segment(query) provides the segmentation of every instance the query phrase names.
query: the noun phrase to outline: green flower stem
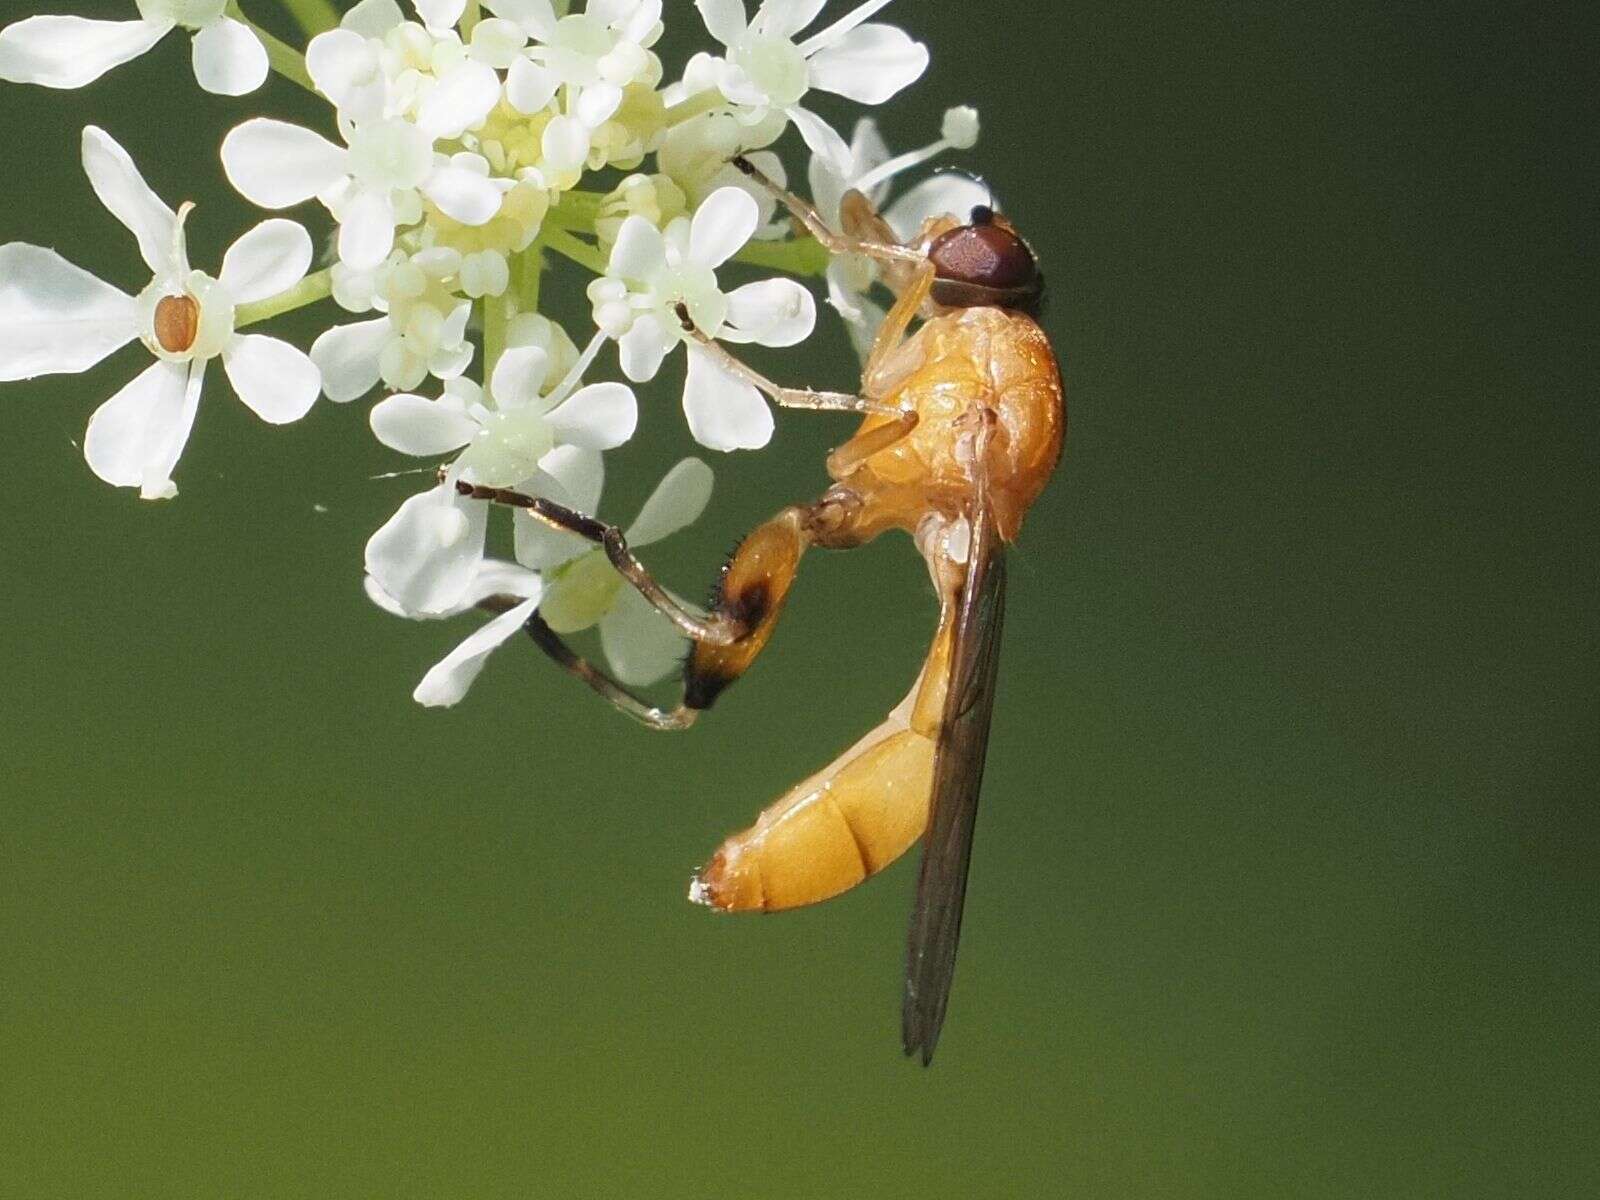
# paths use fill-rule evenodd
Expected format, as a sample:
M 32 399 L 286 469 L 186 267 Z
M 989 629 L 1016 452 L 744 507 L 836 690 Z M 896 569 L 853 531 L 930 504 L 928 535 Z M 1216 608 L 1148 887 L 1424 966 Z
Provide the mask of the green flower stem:
M 808 237 L 783 241 L 752 241 L 735 255 L 735 261 L 782 271 L 799 276 L 824 276 L 831 259 L 830 252 L 814 239 Z
M 238 306 L 235 311 L 235 328 L 243 328 L 301 308 L 329 297 L 332 291 L 332 270 L 327 269 L 308 276 L 295 286 L 275 296 L 252 303 Z
M 670 128 L 724 106 L 728 103 L 718 89 L 708 89 L 688 98 L 666 110 L 666 126 Z
M 309 38 L 337 27 L 340 22 L 340 14 L 329 0 L 281 0 L 283 7 L 287 9 L 304 31 Z
M 473 31 L 481 19 L 480 0 L 468 0 L 459 24 L 461 35 L 463 42 L 469 42 Z
M 480 301 L 483 323 L 484 360 L 483 365 L 483 382 L 488 384 L 500 359 L 507 348 L 507 332 L 511 320 L 516 314 L 518 307 L 518 297 L 514 287 L 509 287 L 501 297 L 486 296 Z
M 262 43 L 266 50 L 271 68 L 279 74 L 309 91 L 316 93 L 316 88 L 306 68 L 303 55 L 250 20 L 240 8 L 236 0 L 228 0 L 227 14 L 250 28 Z
M 592 233 L 600 211 L 607 197 L 601 193 L 573 190 L 562 194 L 560 201 L 547 213 L 546 220 L 553 220 L 562 227 Z
M 597 247 L 582 241 L 565 229 L 546 225 L 540 239 L 547 248 L 572 260 L 597 275 L 604 275 L 607 265 L 607 256 Z
M 544 262 L 541 242 L 536 243 L 513 260 L 513 285 L 519 298 L 522 312 L 536 313 L 539 309 Z

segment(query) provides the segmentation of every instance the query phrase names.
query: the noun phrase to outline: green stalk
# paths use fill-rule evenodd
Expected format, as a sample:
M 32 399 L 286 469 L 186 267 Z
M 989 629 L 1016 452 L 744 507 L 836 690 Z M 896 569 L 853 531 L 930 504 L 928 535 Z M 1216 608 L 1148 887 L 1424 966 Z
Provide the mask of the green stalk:
M 252 303 L 238 306 L 235 311 L 235 328 L 243 328 L 301 308 L 329 297 L 332 291 L 332 270 L 327 269 L 308 276 L 295 286 L 275 296 Z
M 601 193 L 576 190 L 564 192 L 558 203 L 546 213 L 546 220 L 553 220 L 562 227 L 592 233 L 601 209 L 607 197 Z
M 483 323 L 484 360 L 483 365 L 483 382 L 487 386 L 492 378 L 496 367 L 507 347 L 507 334 L 511 318 L 515 316 L 518 309 L 518 299 L 515 288 L 511 285 L 501 297 L 485 296 L 480 303 Z
M 536 242 L 513 261 L 515 284 L 522 312 L 538 312 L 544 264 L 541 242 Z
M 597 247 L 582 241 L 563 228 L 546 225 L 541 240 L 547 248 L 570 259 L 597 275 L 604 275 L 607 267 L 607 256 Z
M 316 88 L 306 68 L 303 55 L 249 19 L 240 8 L 236 0 L 229 0 L 226 11 L 228 15 L 246 25 L 257 37 L 266 49 L 270 67 L 280 75 L 311 92 L 316 93 Z
M 799 276 L 821 276 L 825 274 L 831 258 L 829 251 L 814 239 L 807 237 L 782 241 L 752 241 L 735 255 L 735 261 L 782 271 Z
M 337 27 L 340 22 L 340 13 L 329 0 L 281 0 L 283 7 L 287 9 L 309 38 Z
M 469 42 L 473 31 L 481 19 L 480 0 L 468 0 L 459 24 L 462 41 Z

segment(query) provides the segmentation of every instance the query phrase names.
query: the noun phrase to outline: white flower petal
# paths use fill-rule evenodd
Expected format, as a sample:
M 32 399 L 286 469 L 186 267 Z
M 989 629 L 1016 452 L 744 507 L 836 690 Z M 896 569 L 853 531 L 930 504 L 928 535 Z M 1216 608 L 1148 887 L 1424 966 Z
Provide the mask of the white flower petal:
M 365 553 L 366 570 L 388 594 L 410 613 L 443 613 L 459 602 L 471 585 L 482 560 L 488 505 L 460 497 L 449 482 L 408 499 L 387 523 L 370 538 Z
M 445 454 L 467 445 L 477 432 L 477 424 L 458 406 L 409 394 L 398 394 L 381 401 L 370 412 L 370 424 L 380 443 L 405 454 L 420 457 L 432 457 Z
M 811 292 L 797 281 L 789 278 L 775 278 L 747 284 L 728 294 L 728 322 L 731 327 L 723 330 L 721 335 L 726 341 L 751 342 L 770 347 L 789 347 L 804 341 L 814 331 L 816 320 L 816 304 Z
M 623 89 L 612 84 L 602 83 L 589 85 L 583 88 L 573 109 L 573 115 L 582 123 L 592 129 L 598 128 L 612 117 L 620 107 L 623 99 Z
M 134 234 L 145 262 L 156 275 L 169 274 L 173 268 L 176 215 L 151 189 L 123 147 L 101 129 L 89 125 L 82 132 L 81 151 L 84 170 L 97 196 L 110 213 Z
M 620 228 L 608 262 L 607 276 L 644 281 L 665 265 L 665 243 L 659 228 L 645 217 L 635 214 L 626 218 Z
M 760 35 L 767 37 L 790 39 L 813 22 L 828 0 L 765 0 L 754 23 Z
M 709 504 L 714 484 L 714 473 L 708 465 L 696 458 L 690 457 L 682 460 L 663 478 L 645 504 L 635 521 L 625 532 L 629 545 L 636 548 L 661 541 L 698 520 Z
M 76 373 L 87 370 L 136 337 L 138 331 L 136 301 L 51 251 L 20 242 L 0 246 L 0 382 L 29 379 L 42 375 Z
M 310 41 L 306 53 L 307 69 L 318 89 L 332 101 L 343 116 L 358 123 L 376 121 L 382 118 L 387 88 L 378 55 L 366 37 L 346 27 L 322 33 Z
M 922 76 L 929 63 L 929 49 L 898 28 L 881 24 L 862 24 L 811 57 L 811 84 L 818 89 L 834 93 L 863 104 L 882 104 Z
M 481 125 L 500 98 L 500 81 L 495 71 L 485 64 L 467 59 L 448 69 L 424 97 L 417 111 L 416 124 L 433 138 L 458 138 L 463 132 Z
M 840 135 L 825 121 L 799 106 L 792 106 L 785 111 L 800 133 L 808 148 L 815 154 L 827 159 L 834 170 L 840 175 L 846 177 L 850 174 L 850 151 Z
M 539 460 L 540 470 L 562 491 L 549 493 L 550 497 L 581 513 L 592 515 L 597 511 L 603 491 L 605 474 L 603 457 L 600 453 L 577 446 L 557 446 Z
M 548 414 L 549 423 L 560 441 L 594 450 L 609 450 L 625 444 L 634 434 L 638 420 L 637 400 L 631 388 L 619 382 L 602 382 L 582 388 Z
M 729 373 L 702 347 L 691 344 L 688 348 L 688 366 L 683 398 L 683 406 L 691 433 L 700 444 L 716 450 L 759 449 L 769 442 L 775 427 L 774 418 L 767 403 L 753 386 Z
M 915 235 L 929 217 L 951 215 L 966 223 L 974 207 L 981 206 L 994 207 L 994 198 L 989 188 L 968 176 L 946 172 L 924 180 L 890 205 L 884 215 L 885 219 L 900 238 L 908 239 Z
M 173 21 L 102 21 L 70 16 L 34 16 L 0 29 L 0 79 L 67 90 L 87 85 L 112 68 L 148 52 L 173 26 Z
M 496 364 L 490 383 L 490 391 L 498 406 L 502 408 L 532 404 L 540 400 L 540 394 L 550 375 L 550 357 L 543 348 L 536 346 L 513 347 L 504 353 Z
M 264 221 L 238 239 L 225 254 L 219 279 L 237 304 L 251 303 L 275 296 L 291 288 L 303 279 L 312 262 L 314 252 L 309 233 L 296 222 L 278 218 Z
M 540 460 L 541 478 L 519 490 L 540 495 L 580 513 L 593 515 L 598 506 L 604 483 L 604 467 L 601 453 L 574 446 L 556 446 Z M 520 510 L 514 513 L 515 551 L 518 562 L 531 569 L 544 569 L 562 564 L 588 551 L 593 544 L 575 534 L 554 528 Z
M 610 611 L 600 619 L 599 628 L 602 648 L 615 676 L 619 682 L 632 687 L 645 687 L 662 680 L 681 668 L 688 644 L 669 621 L 631 587 L 619 591 Z
M 845 321 L 848 333 L 859 360 L 864 366 L 868 360 L 877 334 L 886 316 L 885 310 L 878 304 L 868 299 L 860 289 L 860 281 L 852 276 L 854 269 L 847 257 L 839 257 L 830 264 L 828 270 L 829 303 Z
M 507 71 L 522 56 L 527 40 L 526 35 L 515 22 L 502 18 L 488 17 L 479 21 L 471 32 L 469 53 L 475 60 L 501 71 Z
M 463 16 L 467 0 L 413 0 L 414 6 L 428 28 L 441 32 L 450 31 Z
M 377 607 L 395 616 L 408 619 L 419 619 L 412 616 L 370 576 L 363 576 L 363 587 L 368 597 Z
M 380 376 L 380 354 L 392 335 L 388 317 L 381 317 L 374 320 L 330 328 L 318 337 L 309 353 L 322 374 L 324 393 L 335 403 L 347 403 L 365 395 L 378 383 Z
M 361 0 L 346 13 L 340 23 L 340 27 L 358 34 L 365 38 L 380 38 L 405 21 L 404 14 L 395 0 Z
M 241 195 L 252 202 L 268 209 L 286 208 L 305 201 L 340 182 L 347 174 L 347 152 L 314 132 L 292 124 L 265 118 L 252 118 L 228 132 L 220 150 L 227 179 Z
M 546 171 L 559 175 L 563 172 L 581 170 L 590 150 L 593 132 L 581 122 L 572 117 L 558 116 L 550 121 L 541 136 L 542 165 Z
M 498 16 L 516 22 L 530 34 L 544 41 L 549 41 L 556 29 L 557 18 L 550 0 L 485 0 L 485 7 Z
M 389 191 L 376 188 L 366 188 L 356 193 L 341 209 L 338 239 L 338 251 L 341 261 L 351 268 L 360 270 L 377 268 L 386 260 L 394 245 L 395 215 Z
M 834 44 L 850 31 L 869 19 L 890 4 L 894 0 L 867 0 L 799 45 L 800 52 L 809 57 L 825 47 Z
M 168 498 L 177 493 L 169 478 L 187 441 L 198 406 L 204 364 L 172 363 L 157 361 L 96 410 L 90 420 L 84 439 L 85 460 L 98 477 L 116 486 L 140 488 L 145 499 Z
M 596 0 L 587 6 L 586 12 L 599 17 L 613 27 L 624 41 L 640 44 L 645 44 L 650 35 L 662 18 L 664 0 L 609 0 L 609 4 L 601 0 Z
M 536 596 L 495 618 L 469 636 L 428 672 L 413 693 L 413 699 L 427 707 L 450 707 L 460 702 L 483 669 L 493 651 L 517 635 L 538 608 L 540 598 Z
M 469 169 L 454 164 L 437 168 L 419 189 L 447 215 L 465 225 L 480 226 L 488 222 L 500 211 L 503 194 L 488 177 Z
M 507 99 L 518 111 L 528 115 L 539 113 L 551 103 L 560 84 L 560 79 L 554 72 L 525 58 L 519 58 L 511 67 L 508 74 L 506 88 Z
M 495 559 L 485 559 L 480 565 L 478 572 L 463 599 L 467 605 L 474 606 L 480 601 L 491 596 L 503 595 L 526 599 L 538 599 L 543 591 L 543 582 L 540 576 L 516 563 Z
M 696 7 L 699 11 L 709 33 L 724 46 L 732 47 L 742 39 L 747 29 L 745 6 L 742 0 L 695 0 Z
M 736 187 L 723 187 L 712 193 L 700 206 L 694 215 L 691 227 L 689 256 L 695 263 L 712 268 L 720 266 L 741 249 L 754 233 L 759 222 L 759 209 L 755 200 L 748 192 Z
M 363 577 L 363 587 L 370 600 L 378 607 L 395 616 L 412 620 L 441 620 L 458 616 L 475 608 L 479 602 L 492 596 L 509 596 L 518 599 L 538 598 L 542 593 L 542 579 L 538 574 L 515 563 L 485 558 L 467 590 L 453 607 L 441 613 L 420 613 L 408 611 L 369 575 Z
M 828 223 L 836 229 L 840 222 L 840 210 L 843 194 L 858 179 L 890 158 L 889 149 L 875 120 L 864 116 L 856 124 L 849 150 L 850 161 L 848 175 L 837 173 L 837 165 L 825 157 L 813 155 L 809 160 L 808 177 L 813 202 Z M 874 200 L 887 190 L 887 184 L 874 189 Z
M 270 67 L 265 48 L 255 34 L 241 22 L 225 16 L 202 28 L 193 38 L 192 59 L 196 79 L 203 90 L 217 95 L 240 96 L 255 91 L 265 82 Z
M 284 424 L 299 420 L 307 414 L 320 394 L 322 386 L 321 374 L 312 359 L 301 350 L 277 338 L 255 334 L 240 334 L 233 338 L 222 353 L 224 369 L 240 400 L 265 421 L 272 424 Z
M 620 364 L 626 377 L 634 382 L 647 382 L 655 378 L 667 354 L 680 340 L 675 333 L 667 329 L 663 322 L 652 313 L 639 317 L 628 332 L 618 342 Z

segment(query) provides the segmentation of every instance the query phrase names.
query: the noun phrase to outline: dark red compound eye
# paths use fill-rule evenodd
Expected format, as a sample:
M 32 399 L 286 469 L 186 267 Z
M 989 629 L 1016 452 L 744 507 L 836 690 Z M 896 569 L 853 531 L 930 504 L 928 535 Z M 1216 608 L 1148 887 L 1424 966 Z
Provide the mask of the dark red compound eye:
M 1040 301 L 1043 283 L 1033 251 L 1004 218 L 984 206 L 973 210 L 971 223 L 940 235 L 927 250 L 937 274 L 932 296 L 937 303 L 950 307 L 977 307 L 994 306 L 1035 311 Z
M 1032 253 L 1020 237 L 1007 227 L 994 223 L 968 225 L 948 232 L 937 239 L 930 248 L 929 256 L 934 263 L 939 278 L 1004 291 L 1026 287 L 1032 284 L 1037 275 L 1037 264 Z

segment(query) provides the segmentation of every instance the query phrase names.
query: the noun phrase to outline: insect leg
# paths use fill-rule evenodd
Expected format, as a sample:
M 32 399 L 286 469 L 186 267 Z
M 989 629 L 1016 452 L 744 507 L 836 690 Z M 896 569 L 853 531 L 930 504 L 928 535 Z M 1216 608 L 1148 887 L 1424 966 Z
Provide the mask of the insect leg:
M 868 459 L 902 440 L 915 430 L 919 422 L 919 414 L 913 410 L 904 410 L 895 421 L 865 430 L 831 453 L 827 460 L 827 471 L 832 478 L 843 480 L 855 471 Z
M 734 166 L 755 182 L 773 194 L 808 231 L 818 241 L 835 254 L 857 254 L 892 263 L 920 263 L 926 260 L 920 251 L 893 242 L 865 240 L 837 232 L 830 228 L 813 205 L 781 187 L 745 157 L 741 155 L 731 159 Z
M 852 394 L 783 387 L 744 363 L 721 344 L 694 325 L 685 305 L 678 304 L 678 315 L 685 333 L 715 358 L 726 371 L 749 383 L 782 407 L 819 411 L 838 411 L 862 414 L 899 415 L 899 408 L 864 397 Z
M 521 509 L 550 526 L 573 533 L 602 547 L 613 567 L 648 601 L 686 636 L 698 642 L 725 646 L 739 640 L 748 629 L 735 620 L 720 616 L 705 619 L 691 612 L 671 596 L 632 553 L 620 528 L 546 499 L 507 489 L 488 487 L 458 480 L 455 487 L 462 496 Z
M 605 672 L 571 650 L 560 636 L 554 633 L 539 614 L 535 613 L 524 628 L 530 639 L 549 657 L 570 674 L 581 680 L 620 711 L 653 729 L 663 731 L 678 731 L 690 729 L 698 715 L 697 710 L 681 705 L 669 711 L 651 704 Z
M 871 396 L 890 390 L 894 377 L 899 373 L 894 368 L 893 355 L 901 346 L 912 321 L 918 316 L 931 293 L 936 274 L 934 263 L 924 259 L 912 274 L 879 328 L 863 372 L 864 390 Z

